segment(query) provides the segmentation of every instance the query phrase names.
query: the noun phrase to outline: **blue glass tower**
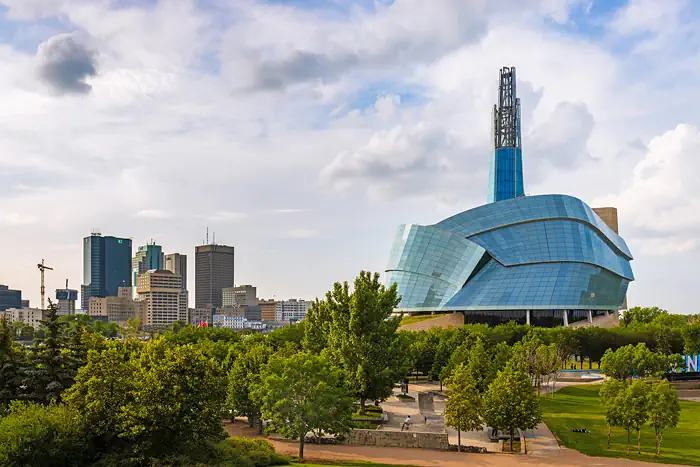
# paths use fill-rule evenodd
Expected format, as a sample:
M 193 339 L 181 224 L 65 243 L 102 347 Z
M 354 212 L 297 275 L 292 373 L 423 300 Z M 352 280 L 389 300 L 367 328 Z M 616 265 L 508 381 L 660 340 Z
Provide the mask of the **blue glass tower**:
M 156 245 L 153 241 L 147 245 L 139 246 L 137 252 L 133 258 L 132 263 L 132 283 L 136 288 L 136 276 L 150 270 L 161 270 L 165 269 L 165 263 L 161 245 Z M 132 294 L 136 297 L 137 295 L 135 287 Z
M 516 73 L 514 67 L 505 67 L 500 70 L 500 79 L 498 104 L 494 106 L 492 118 L 492 150 L 491 154 L 488 199 L 488 203 L 524 196 L 524 190 L 522 160 L 521 134 L 520 102 L 516 92 Z
M 89 237 L 85 237 L 83 245 L 84 251 L 84 260 L 83 283 L 81 287 L 81 307 L 83 311 L 87 311 L 90 297 L 118 296 L 118 287 L 132 287 L 131 263 L 132 241 L 128 239 L 108 236 L 103 237 L 100 233 L 94 233 Z

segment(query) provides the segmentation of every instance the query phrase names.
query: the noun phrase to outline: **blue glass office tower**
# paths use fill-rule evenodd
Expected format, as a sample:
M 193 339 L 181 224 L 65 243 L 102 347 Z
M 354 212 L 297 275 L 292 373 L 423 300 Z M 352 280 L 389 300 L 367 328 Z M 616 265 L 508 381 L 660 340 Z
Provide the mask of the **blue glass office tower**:
M 22 304 L 21 291 L 9 289 L 9 287 L 4 285 L 0 285 L 0 311 L 5 311 L 11 308 L 22 308 Z
M 81 307 L 83 311 L 87 311 L 90 297 L 96 297 L 117 296 L 119 287 L 132 287 L 131 265 L 132 247 L 131 239 L 103 236 L 98 233 L 94 233 L 89 237 L 85 237 L 83 241 L 84 252 L 83 257 L 83 283 L 81 287 Z
M 515 69 L 505 67 L 501 72 L 500 103 L 494 114 L 495 149 L 491 156 L 492 163 L 489 188 L 489 203 L 460 213 L 429 226 L 402 224 L 396 235 L 386 271 L 386 283 L 397 283 L 401 300 L 399 312 L 463 311 L 466 321 L 496 323 L 512 320 L 541 325 L 565 324 L 570 321 L 620 309 L 624 302 L 628 285 L 634 278 L 630 264 L 633 257 L 624 240 L 583 201 L 567 195 L 524 196 L 520 142 L 519 102 L 515 96 Z
M 492 117 L 492 148 L 490 165 L 488 203 L 524 196 L 523 170 L 522 163 L 520 101 L 516 92 L 516 73 L 514 67 L 506 67 L 500 70 L 500 79 L 498 99 L 498 104 L 494 105 Z
M 150 270 L 161 270 L 165 269 L 164 257 L 161 246 L 157 245 L 152 241 L 150 244 L 139 246 L 136 253 L 133 258 L 132 263 L 132 283 L 134 286 L 133 295 L 135 299 L 137 295 L 136 290 L 136 278 L 137 274 L 142 274 Z

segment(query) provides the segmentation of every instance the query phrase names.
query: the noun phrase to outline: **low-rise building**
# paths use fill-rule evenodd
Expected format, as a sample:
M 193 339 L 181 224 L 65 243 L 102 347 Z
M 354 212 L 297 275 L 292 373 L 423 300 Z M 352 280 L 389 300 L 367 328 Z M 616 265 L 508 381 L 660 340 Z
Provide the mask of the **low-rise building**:
M 275 302 L 275 320 L 287 322 L 292 321 L 294 322 L 303 320 L 306 316 L 307 311 L 311 308 L 313 302 L 300 299 L 290 299 L 288 300 Z
M 197 326 L 202 324 L 206 324 L 207 326 L 212 325 L 212 310 L 209 308 L 188 308 L 188 324 Z
M 216 327 L 222 327 L 232 329 L 243 329 L 264 330 L 267 326 L 260 321 L 249 320 L 244 316 L 237 315 L 215 314 L 213 317 L 213 325 Z
M 36 331 L 43 325 L 40 323 L 46 319 L 46 311 L 44 310 L 33 308 L 11 308 L 5 311 L 5 315 L 9 322 L 20 322 L 33 327 Z
M 134 300 L 132 296 L 132 287 L 120 287 L 118 290 L 118 296 L 102 297 L 90 297 L 88 301 L 88 315 L 94 319 L 101 319 L 110 322 L 114 322 L 122 326 L 126 325 L 127 320 L 138 318 L 143 322 L 144 302 L 139 300 Z
M 258 305 L 260 308 L 262 321 L 275 321 L 276 316 L 275 314 L 276 304 L 276 300 L 259 300 Z

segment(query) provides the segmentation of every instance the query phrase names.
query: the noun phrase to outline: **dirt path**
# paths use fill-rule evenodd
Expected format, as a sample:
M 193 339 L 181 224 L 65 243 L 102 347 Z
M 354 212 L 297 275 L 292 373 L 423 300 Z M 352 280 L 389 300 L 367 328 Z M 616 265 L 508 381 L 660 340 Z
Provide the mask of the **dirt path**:
M 305 458 L 309 461 L 317 460 L 330 461 L 368 461 L 389 464 L 400 464 L 427 467 L 462 467 L 466 465 L 478 467 L 554 466 L 559 467 L 650 467 L 652 464 L 624 459 L 590 457 L 573 450 L 562 448 L 558 450 L 556 455 L 544 456 L 497 454 L 468 454 L 409 448 L 389 448 L 349 445 L 318 445 L 306 444 L 305 449 Z M 237 421 L 234 425 L 225 424 L 226 431 L 232 436 L 257 437 L 255 430 L 249 428 L 245 422 Z M 287 455 L 298 455 L 298 443 L 268 438 L 278 452 Z M 662 466 L 668 464 L 653 464 L 655 466 Z

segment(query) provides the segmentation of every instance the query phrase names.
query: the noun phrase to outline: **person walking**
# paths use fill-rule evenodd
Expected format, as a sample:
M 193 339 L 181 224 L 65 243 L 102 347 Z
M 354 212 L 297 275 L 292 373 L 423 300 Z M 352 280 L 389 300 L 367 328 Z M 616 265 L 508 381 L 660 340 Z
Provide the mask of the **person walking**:
M 406 417 L 402 425 L 401 430 L 402 431 L 404 431 L 404 427 L 405 428 L 407 432 L 410 428 L 411 419 L 410 415 Z

